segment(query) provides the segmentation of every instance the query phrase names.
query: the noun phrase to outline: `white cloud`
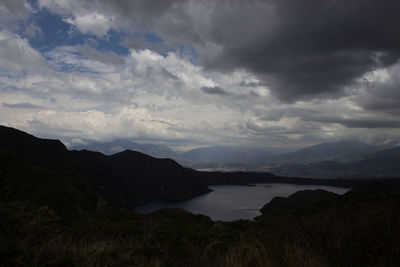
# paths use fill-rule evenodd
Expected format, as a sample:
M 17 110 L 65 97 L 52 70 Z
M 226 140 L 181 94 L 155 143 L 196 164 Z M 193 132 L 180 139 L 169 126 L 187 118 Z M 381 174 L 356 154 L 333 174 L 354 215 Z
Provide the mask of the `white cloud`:
M 1 60 L 0 69 L 1 72 L 7 72 L 8 74 L 13 76 L 21 74 L 21 72 L 28 71 L 32 73 L 43 71 L 45 67 L 45 62 L 41 54 L 35 50 L 31 47 L 26 39 L 23 39 L 16 34 L 10 32 L 6 30 L 0 30 L 0 56 Z
M 96 35 L 100 37 L 106 36 L 108 31 L 111 29 L 112 25 L 113 18 L 107 17 L 100 13 L 87 13 L 83 14 L 76 14 L 71 18 L 66 18 L 65 21 L 77 27 L 82 33 L 86 34 L 90 33 Z

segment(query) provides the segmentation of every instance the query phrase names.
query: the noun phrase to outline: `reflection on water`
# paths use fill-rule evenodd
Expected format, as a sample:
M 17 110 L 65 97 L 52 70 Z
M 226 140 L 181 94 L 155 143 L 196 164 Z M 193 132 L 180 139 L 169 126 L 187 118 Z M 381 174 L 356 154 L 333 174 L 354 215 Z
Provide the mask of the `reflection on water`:
M 151 202 L 141 206 L 137 206 L 135 210 L 141 213 L 149 213 L 162 208 L 181 208 L 196 214 L 203 214 L 208 216 L 214 220 L 231 221 L 241 219 L 252 219 L 260 214 L 259 209 L 273 198 L 277 196 L 281 196 L 286 197 L 297 191 L 309 189 L 322 189 L 340 194 L 345 193 L 349 189 L 328 186 L 306 185 L 280 184 L 257 184 L 253 186 L 227 185 L 209 186 L 213 191 L 207 194 L 199 196 L 191 200 L 178 202 L 164 201 L 159 201 Z

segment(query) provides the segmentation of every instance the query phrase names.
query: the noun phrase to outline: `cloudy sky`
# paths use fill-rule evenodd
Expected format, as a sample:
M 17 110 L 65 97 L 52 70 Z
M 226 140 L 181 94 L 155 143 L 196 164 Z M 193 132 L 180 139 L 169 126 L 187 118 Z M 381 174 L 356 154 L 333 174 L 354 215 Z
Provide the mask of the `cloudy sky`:
M 161 143 L 179 149 L 210 145 L 303 146 L 322 142 L 355 139 L 375 143 L 400 141 L 400 1 L 394 0 L 301 0 L 33 0 L 0 0 L 0 124 L 15 127 L 42 137 L 59 138 L 69 145 L 89 140 L 110 141 L 116 138 L 129 138 L 138 142 Z

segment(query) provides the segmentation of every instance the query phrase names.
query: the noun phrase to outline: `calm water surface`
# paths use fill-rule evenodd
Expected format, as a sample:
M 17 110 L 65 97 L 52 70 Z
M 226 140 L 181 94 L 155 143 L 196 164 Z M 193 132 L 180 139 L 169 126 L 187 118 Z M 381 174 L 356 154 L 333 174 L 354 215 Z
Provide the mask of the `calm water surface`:
M 277 196 L 281 196 L 286 197 L 297 191 L 309 189 L 322 189 L 340 194 L 342 194 L 350 189 L 327 186 L 307 185 L 279 184 L 256 184 L 253 186 L 229 185 L 208 186 L 214 191 L 207 194 L 199 196 L 190 200 L 178 202 L 164 201 L 159 201 L 151 202 L 141 206 L 137 206 L 135 210 L 141 213 L 149 213 L 157 210 L 161 208 L 181 208 L 196 214 L 203 214 L 208 216 L 214 220 L 231 221 L 241 219 L 252 219 L 260 214 L 259 209 L 273 198 Z

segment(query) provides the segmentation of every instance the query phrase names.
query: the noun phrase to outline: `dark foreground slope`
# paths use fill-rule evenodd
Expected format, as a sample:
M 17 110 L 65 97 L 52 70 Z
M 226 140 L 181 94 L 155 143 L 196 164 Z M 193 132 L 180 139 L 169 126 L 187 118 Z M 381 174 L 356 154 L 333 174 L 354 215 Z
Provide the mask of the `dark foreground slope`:
M 293 194 L 288 197 L 275 197 L 268 203 L 261 208 L 260 212 L 264 215 L 273 214 L 277 213 L 291 209 L 295 209 L 304 208 L 312 205 L 316 203 L 324 201 L 337 199 L 340 195 L 324 190 L 318 189 L 316 190 L 307 190 L 299 191 Z
M 225 266 L 400 266 L 400 195 L 393 186 L 376 182 L 360 186 L 342 196 L 309 205 L 262 216 L 257 221 L 215 222 L 205 216 L 192 214 L 179 209 L 164 209 L 149 215 L 143 215 L 107 204 L 87 186 L 81 176 L 72 172 L 44 167 L 28 161 L 21 155 L 4 151 L 0 155 L 0 266 Z

